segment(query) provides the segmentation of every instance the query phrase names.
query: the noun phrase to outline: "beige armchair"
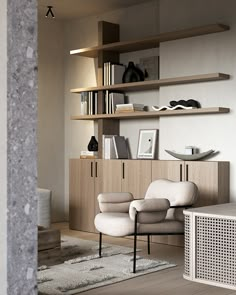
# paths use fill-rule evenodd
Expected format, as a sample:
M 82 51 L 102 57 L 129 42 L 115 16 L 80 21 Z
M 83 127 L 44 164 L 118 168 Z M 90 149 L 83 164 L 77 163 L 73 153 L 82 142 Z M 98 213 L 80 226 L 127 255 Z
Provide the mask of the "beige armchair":
M 134 200 L 134 199 L 131 193 L 103 193 L 98 195 L 98 198 L 100 213 L 96 215 L 94 223 L 96 228 L 100 233 L 99 244 L 99 255 L 101 258 L 102 240 L 102 234 L 118 237 L 133 235 L 134 237 L 134 249 L 133 270 L 134 274 L 136 270 L 136 255 L 137 235 L 147 235 L 148 239 L 148 252 L 150 255 L 150 235 L 177 235 L 184 234 L 184 220 L 183 209 L 190 207 L 196 202 L 198 188 L 193 182 L 176 182 L 165 179 L 160 179 L 152 182 L 148 188 L 144 199 Z

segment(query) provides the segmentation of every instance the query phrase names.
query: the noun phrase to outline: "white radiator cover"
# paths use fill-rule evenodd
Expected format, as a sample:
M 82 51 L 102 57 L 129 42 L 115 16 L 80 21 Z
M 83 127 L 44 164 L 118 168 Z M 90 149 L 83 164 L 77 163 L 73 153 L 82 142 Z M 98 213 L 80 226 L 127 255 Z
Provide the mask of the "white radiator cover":
M 236 203 L 225 204 L 198 208 L 184 211 L 185 219 L 185 268 L 183 277 L 188 280 L 236 290 Z

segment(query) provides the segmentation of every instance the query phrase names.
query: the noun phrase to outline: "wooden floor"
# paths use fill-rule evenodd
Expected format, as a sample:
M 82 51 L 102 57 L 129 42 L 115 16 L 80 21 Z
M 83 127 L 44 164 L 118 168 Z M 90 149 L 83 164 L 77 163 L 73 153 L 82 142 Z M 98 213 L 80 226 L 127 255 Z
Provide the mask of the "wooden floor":
M 236 295 L 236 291 L 217 287 L 213 287 L 208 285 L 190 282 L 190 281 L 183 279 L 184 250 L 180 247 L 171 246 L 153 243 L 151 245 L 151 255 L 147 255 L 146 243 L 140 240 L 137 247 L 143 250 L 139 255 L 152 258 L 156 258 L 166 260 L 177 264 L 177 267 L 161 271 L 131 279 L 118 283 L 94 289 L 83 293 L 83 295 L 140 295 L 172 295 L 176 294 L 185 295 L 203 295 L 207 294 L 218 295 Z M 74 237 L 78 237 L 84 239 L 89 239 L 98 241 L 98 235 L 84 232 L 69 230 L 67 223 L 57 223 L 52 226 L 61 230 L 61 234 L 69 235 Z M 133 243 L 131 239 L 123 238 L 113 238 L 104 236 L 103 241 L 113 244 L 132 247 Z

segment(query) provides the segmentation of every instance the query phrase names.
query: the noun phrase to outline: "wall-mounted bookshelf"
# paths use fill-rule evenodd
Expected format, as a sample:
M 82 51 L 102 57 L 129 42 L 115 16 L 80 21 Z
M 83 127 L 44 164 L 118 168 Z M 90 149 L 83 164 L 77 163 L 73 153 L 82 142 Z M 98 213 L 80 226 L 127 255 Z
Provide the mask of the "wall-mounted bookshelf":
M 201 108 L 186 110 L 169 110 L 161 111 L 139 112 L 122 113 L 116 114 L 106 114 L 75 116 L 71 116 L 71 120 L 90 120 L 109 119 L 133 119 L 152 118 L 156 118 L 164 116 L 174 116 L 193 115 L 212 114 L 216 114 L 229 113 L 230 109 L 229 108 L 219 107 L 214 107 L 210 108 Z
M 222 24 L 212 24 L 188 29 L 170 32 L 162 33 L 158 35 L 138 40 L 130 41 L 126 41 L 116 42 L 99 46 L 85 48 L 73 50 L 69 51 L 71 55 L 75 55 L 87 57 L 94 58 L 98 57 L 99 52 L 104 51 L 114 51 L 118 53 L 123 53 L 142 50 L 158 47 L 161 42 L 163 42 L 192 37 L 221 32 L 229 30 L 229 26 Z
M 86 91 L 101 91 L 105 90 L 114 91 L 127 91 L 125 92 L 148 90 L 159 89 L 159 87 L 164 86 L 178 85 L 182 84 L 195 83 L 206 82 L 213 81 L 226 80 L 230 78 L 230 75 L 221 73 L 208 73 L 210 74 L 193 75 L 180 77 L 160 79 L 158 80 L 147 81 L 128 83 L 119 84 L 102 86 L 94 87 L 81 88 L 71 89 L 71 93 L 80 93 Z

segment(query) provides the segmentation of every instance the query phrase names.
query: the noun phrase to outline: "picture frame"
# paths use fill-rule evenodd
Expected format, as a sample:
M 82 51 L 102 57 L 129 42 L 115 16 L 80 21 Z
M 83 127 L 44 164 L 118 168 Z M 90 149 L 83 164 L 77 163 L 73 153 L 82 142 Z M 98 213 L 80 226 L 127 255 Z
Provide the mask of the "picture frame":
M 137 159 L 154 159 L 156 158 L 157 150 L 157 145 L 158 129 L 140 129 L 139 132 L 138 146 L 137 155 Z

